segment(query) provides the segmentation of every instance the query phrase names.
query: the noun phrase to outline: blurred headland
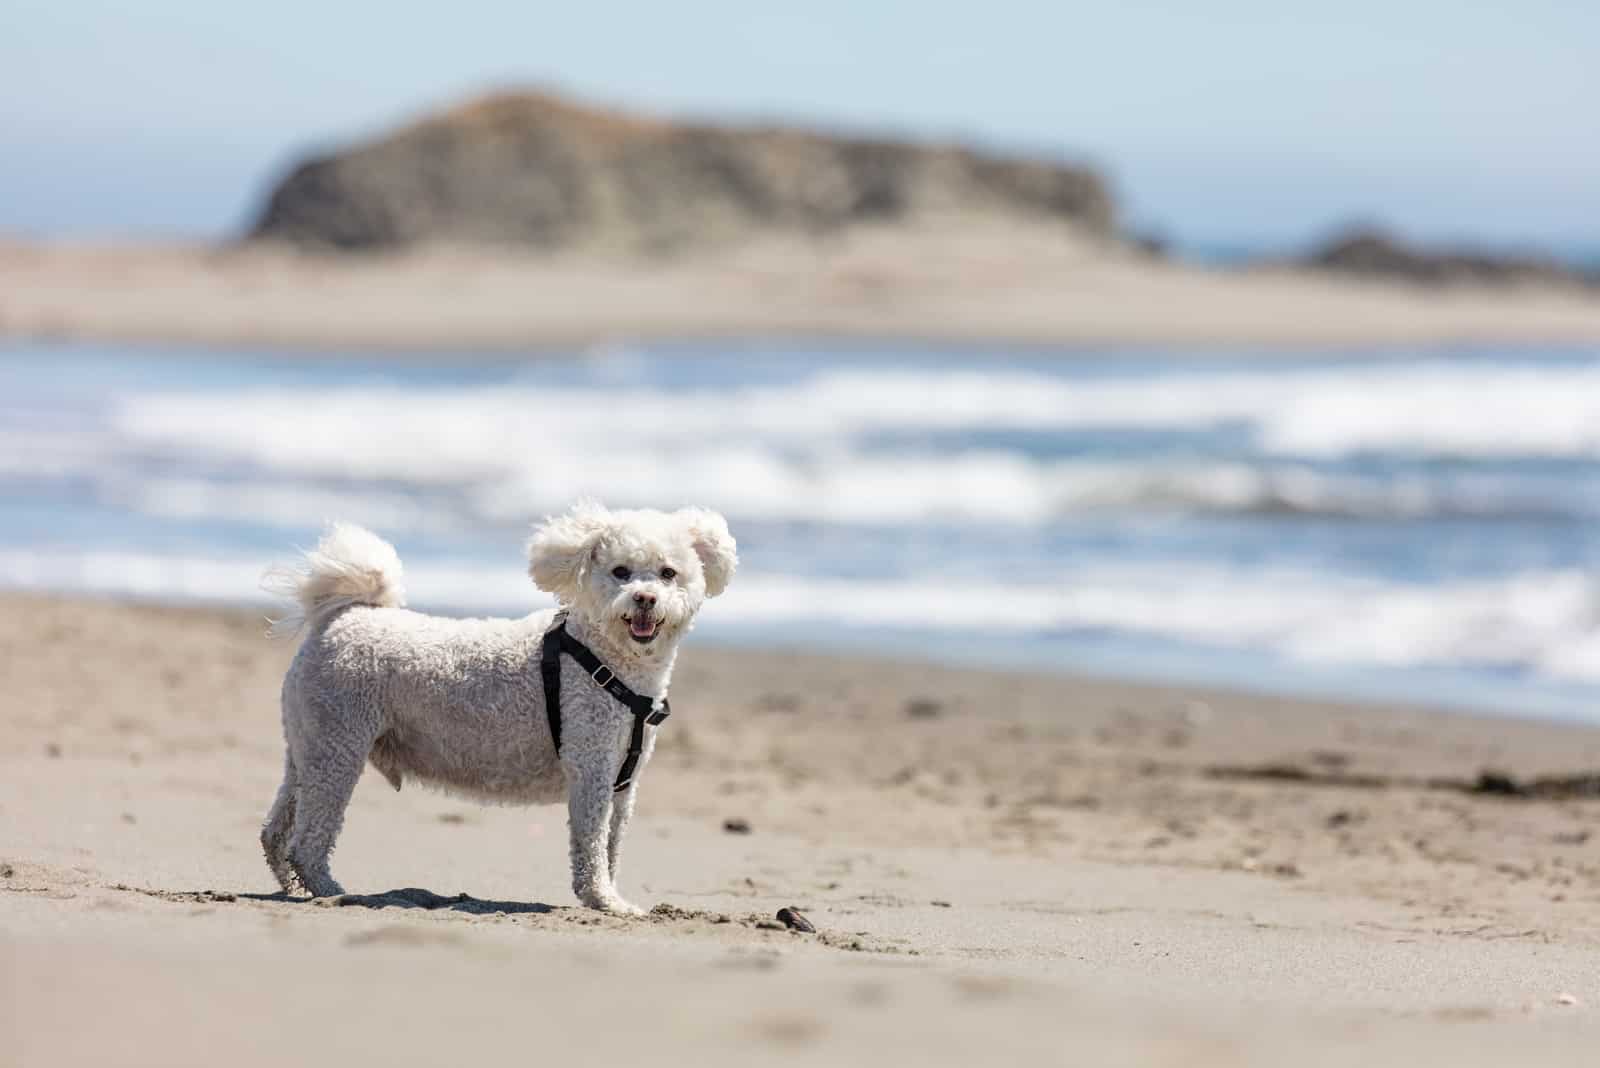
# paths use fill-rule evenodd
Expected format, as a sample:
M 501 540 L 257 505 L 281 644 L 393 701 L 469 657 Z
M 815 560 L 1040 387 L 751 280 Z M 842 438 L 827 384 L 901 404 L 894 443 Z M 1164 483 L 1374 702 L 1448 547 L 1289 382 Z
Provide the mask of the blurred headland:
M 1170 259 L 1159 241 L 1124 232 L 1110 181 L 1091 167 L 1052 159 L 982 152 L 946 141 L 831 134 L 800 126 L 718 123 L 661 118 L 587 105 L 545 91 L 496 93 L 425 116 L 387 135 L 303 160 L 269 193 L 248 232 L 221 244 L 106 244 L 0 240 L 0 337 L 316 348 L 519 350 L 668 339 L 815 337 L 1041 345 L 1146 344 L 1225 346 L 1578 343 L 1600 340 L 1600 294 L 1591 275 L 1548 259 L 1408 245 L 1382 232 L 1353 231 L 1305 255 L 1217 267 Z
M 725 245 L 763 234 L 834 235 L 859 224 L 919 225 L 966 217 L 1072 227 L 1095 237 L 1113 234 L 1114 208 L 1107 182 L 1087 167 L 984 154 L 956 145 L 834 135 L 791 126 L 741 126 L 667 120 L 580 104 L 550 92 L 507 92 L 480 98 L 414 123 L 376 141 L 302 163 L 272 192 L 250 236 L 324 249 L 379 250 L 429 243 L 476 244 L 543 250 L 585 247 L 651 254 Z

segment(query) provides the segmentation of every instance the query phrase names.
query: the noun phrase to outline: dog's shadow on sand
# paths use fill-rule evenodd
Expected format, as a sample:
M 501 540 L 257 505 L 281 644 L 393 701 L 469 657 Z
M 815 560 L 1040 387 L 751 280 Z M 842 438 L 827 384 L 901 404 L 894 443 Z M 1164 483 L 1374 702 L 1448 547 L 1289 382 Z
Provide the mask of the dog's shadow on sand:
M 443 896 L 423 888 L 402 888 L 376 894 L 346 894 L 322 898 L 294 896 L 281 892 L 270 894 L 241 893 L 233 896 L 240 900 L 306 905 L 368 908 L 373 909 L 396 908 L 452 911 L 477 915 L 506 914 L 544 914 L 556 911 L 556 907 L 544 903 L 488 900 L 478 899 L 465 893 Z

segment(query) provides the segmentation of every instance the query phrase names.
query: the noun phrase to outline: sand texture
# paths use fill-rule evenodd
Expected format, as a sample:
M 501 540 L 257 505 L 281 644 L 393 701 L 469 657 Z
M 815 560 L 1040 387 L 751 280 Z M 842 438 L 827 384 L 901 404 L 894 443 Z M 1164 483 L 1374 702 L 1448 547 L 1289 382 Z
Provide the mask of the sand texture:
M 994 224 L 917 229 L 859 229 L 833 240 L 761 239 L 736 248 L 657 259 L 572 253 L 536 258 L 465 249 L 348 256 L 314 255 L 266 245 L 222 247 L 0 243 L 0 337 L 349 350 L 357 348 L 525 351 L 655 340 L 808 335 L 866 340 L 1059 345 L 1138 344 L 1297 346 L 1380 344 L 1595 342 L 1600 339 L 1600 298 L 1593 289 L 1544 285 L 1430 287 L 1283 270 L 1210 271 L 1157 261 L 1132 250 L 1065 231 Z
M 0 607 L 0 1064 L 468 1064 L 481 1059 L 846 1064 L 1337 1064 L 1592 1064 L 1600 1030 L 1600 809 L 1588 771 L 1600 767 L 1600 730 L 811 654 L 687 646 L 672 694 L 675 712 L 647 773 L 621 876 L 624 893 L 657 912 L 637 921 L 577 909 L 568 888 L 564 813 L 557 808 L 492 809 L 364 777 L 333 865 L 352 896 L 318 904 L 277 896 L 254 839 L 281 768 L 276 689 L 290 652 L 248 614 L 6 595 Z M 772 919 L 786 905 L 810 918 L 817 933 L 790 932 Z

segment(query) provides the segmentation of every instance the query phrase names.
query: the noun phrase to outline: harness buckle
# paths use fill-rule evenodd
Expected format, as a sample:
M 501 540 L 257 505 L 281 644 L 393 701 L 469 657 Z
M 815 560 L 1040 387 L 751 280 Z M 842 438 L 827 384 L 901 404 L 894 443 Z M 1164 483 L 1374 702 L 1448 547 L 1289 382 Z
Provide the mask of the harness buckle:
M 657 726 L 664 722 L 670 714 L 665 708 L 658 710 L 653 710 L 645 717 L 645 721 L 648 725 Z
M 592 680 L 598 685 L 603 688 L 607 687 L 616 677 L 614 672 L 602 663 L 591 675 Z M 601 672 L 605 672 L 607 677 L 603 679 L 601 677 Z

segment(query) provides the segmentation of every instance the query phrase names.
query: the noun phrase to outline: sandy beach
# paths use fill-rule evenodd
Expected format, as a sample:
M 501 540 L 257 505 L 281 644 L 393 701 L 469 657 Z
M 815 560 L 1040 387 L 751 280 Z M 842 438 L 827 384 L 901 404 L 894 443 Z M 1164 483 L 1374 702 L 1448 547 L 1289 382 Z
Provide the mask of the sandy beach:
M 1149 258 L 1128 248 L 1052 230 L 993 224 L 921 230 L 863 228 L 827 242 L 765 237 L 740 246 L 660 259 L 576 253 L 531 258 L 479 249 L 436 249 L 402 254 L 340 257 L 299 253 L 268 245 L 228 246 L 0 242 L 0 337 L 344 350 L 361 349 L 539 350 L 656 340 L 775 336 L 1038 345 L 1159 344 L 1297 347 L 1353 344 L 1544 343 L 1600 340 L 1600 300 L 1592 290 L 1552 286 L 1439 288 L 1338 278 L 1287 269 L 1209 270 Z
M 349 1063 L 422 1064 L 490 1056 L 603 1060 L 652 1055 L 683 1063 L 1017 1063 L 1025 1057 L 1104 1064 L 1418 1063 L 1590 1063 L 1600 1031 L 1600 861 L 1595 854 L 1600 731 L 1542 723 L 802 653 L 687 645 L 673 689 L 675 714 L 648 771 L 621 878 L 625 893 L 658 911 L 642 921 L 604 917 L 576 908 L 567 885 L 564 814 L 558 809 L 489 809 L 364 777 L 335 864 L 352 895 L 324 907 L 277 896 L 254 839 L 281 765 L 276 689 L 292 647 L 266 641 L 254 614 L 6 594 L 0 614 L 0 1063 L 272 1064 L 290 1055 Z M 772 929 L 782 906 L 801 909 L 818 933 Z

